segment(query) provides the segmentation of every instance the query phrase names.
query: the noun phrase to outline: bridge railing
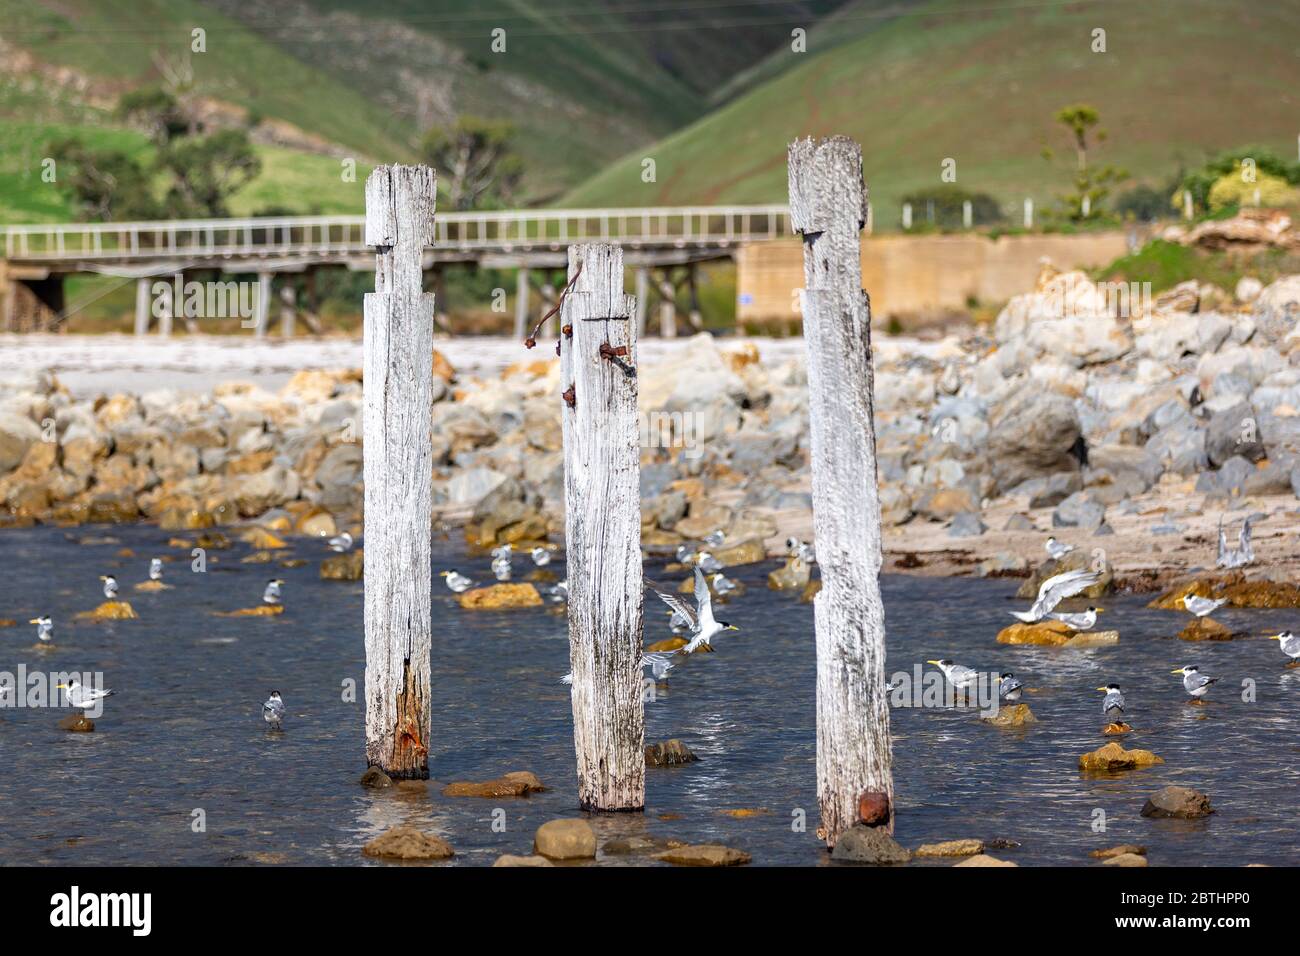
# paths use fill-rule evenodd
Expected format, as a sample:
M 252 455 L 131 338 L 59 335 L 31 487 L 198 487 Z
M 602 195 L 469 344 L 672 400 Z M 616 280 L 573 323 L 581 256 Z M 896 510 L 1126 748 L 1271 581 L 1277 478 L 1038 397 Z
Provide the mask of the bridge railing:
M 370 251 L 364 242 L 364 216 L 312 216 L 134 222 L 4 226 L 4 257 L 19 261 L 156 259 L 161 257 L 338 256 L 360 255 Z M 780 238 L 790 235 L 786 205 L 752 205 L 607 209 L 573 209 L 442 213 L 437 216 L 435 248 L 464 252 L 545 248 L 560 249 L 572 242 L 603 241 L 636 248 L 721 246 Z

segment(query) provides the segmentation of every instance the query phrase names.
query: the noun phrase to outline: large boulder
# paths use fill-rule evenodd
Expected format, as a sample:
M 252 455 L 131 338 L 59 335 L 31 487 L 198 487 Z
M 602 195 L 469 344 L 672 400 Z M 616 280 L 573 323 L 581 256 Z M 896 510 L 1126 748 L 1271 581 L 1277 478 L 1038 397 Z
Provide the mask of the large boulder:
M 874 864 L 906 864 L 911 858 L 911 853 L 895 841 L 885 828 L 856 824 L 839 836 L 832 853 L 832 859 L 843 862 Z
M 0 411 L 0 474 L 6 473 L 16 468 L 23 460 L 29 448 L 41 439 L 41 432 L 36 423 L 26 416 L 12 412 Z
M 1063 395 L 1025 386 L 996 409 L 992 419 L 986 454 L 990 463 L 995 493 L 1002 493 L 1030 479 L 1060 472 L 1079 471 L 1079 460 L 1072 453 L 1081 437 L 1080 424 L 1072 401 Z
M 1207 425 L 1205 443 L 1207 456 L 1211 464 L 1217 467 L 1234 457 L 1241 457 L 1251 461 L 1257 461 L 1265 456 L 1265 449 L 1259 433 L 1259 416 L 1248 402 L 1241 402 L 1214 415 Z
M 584 819 L 556 819 L 542 824 L 535 833 L 534 852 L 551 860 L 568 860 L 591 859 L 596 855 L 597 843 L 595 834 L 590 824 Z

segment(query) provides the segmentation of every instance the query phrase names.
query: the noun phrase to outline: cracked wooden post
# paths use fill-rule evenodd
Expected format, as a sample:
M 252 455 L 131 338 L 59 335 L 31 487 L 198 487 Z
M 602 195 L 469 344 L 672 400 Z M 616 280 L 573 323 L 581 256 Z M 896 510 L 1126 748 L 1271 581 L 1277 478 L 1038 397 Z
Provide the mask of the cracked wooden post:
M 889 797 L 889 828 L 894 823 L 889 711 L 885 685 L 885 629 L 878 577 L 881 564 L 880 512 L 873 415 L 873 383 L 869 301 L 861 283 L 860 232 L 865 220 L 866 189 L 863 182 L 860 146 L 845 137 L 819 141 L 799 140 L 788 147 L 788 178 L 792 227 L 804 235 L 805 288 L 801 296 L 808 369 L 815 548 L 823 585 L 815 600 L 817 671 L 817 775 L 821 823 L 829 847 L 858 820 L 859 797 L 865 792 L 882 793 Z
M 377 248 L 375 290 L 364 299 L 364 508 L 365 526 L 364 569 L 366 733 L 366 762 L 397 778 L 427 778 L 430 720 L 432 456 L 431 409 L 434 296 L 422 293 L 422 255 L 434 235 L 435 173 L 428 166 L 377 166 L 366 182 L 365 242 Z
M 564 444 L 569 637 L 573 680 L 571 692 L 580 808 L 591 810 L 643 810 L 645 801 L 644 708 L 642 693 L 643 587 L 640 536 L 639 442 L 634 298 L 624 294 L 622 249 L 605 243 L 569 246 L 569 289 L 561 308 L 561 395 Z

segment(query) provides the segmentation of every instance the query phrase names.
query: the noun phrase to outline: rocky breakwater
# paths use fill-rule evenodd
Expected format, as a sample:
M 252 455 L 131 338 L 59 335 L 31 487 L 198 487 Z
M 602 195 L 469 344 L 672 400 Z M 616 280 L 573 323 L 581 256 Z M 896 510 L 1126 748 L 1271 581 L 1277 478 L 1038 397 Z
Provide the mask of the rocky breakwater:
M 1191 282 L 1148 300 L 1045 266 L 1034 290 L 1011 299 L 993 324 L 932 341 L 877 335 L 874 342 L 878 461 L 887 549 L 987 555 L 981 573 L 1025 574 L 1042 562 L 1042 540 L 1051 532 L 1086 554 L 1102 547 L 1111 561 L 1129 546 L 1134 566 L 1207 564 L 1217 515 L 1277 496 L 1267 527 L 1285 523 L 1300 485 L 1300 275 L 1229 292 Z M 200 528 L 259 517 L 274 509 L 282 530 L 322 535 L 359 525 L 362 496 L 362 381 L 358 370 L 299 372 L 279 393 L 232 381 L 199 396 L 163 391 L 75 400 L 48 371 L 0 375 L 0 523 L 156 520 L 169 529 Z M 785 535 L 811 538 L 806 370 L 800 357 L 764 362 L 761 344 L 699 335 L 670 344 L 640 364 L 642 541 L 647 551 L 664 555 L 722 529 L 726 553 L 750 560 L 781 549 Z M 460 525 L 474 549 L 509 542 L 521 548 L 557 537 L 564 510 L 558 361 L 520 348 L 520 362 L 486 378 L 460 376 L 438 355 L 433 395 L 433 497 L 439 522 Z M 1200 540 L 1195 558 L 1152 545 L 1166 535 Z M 914 568 L 937 564 L 910 554 L 889 566 Z

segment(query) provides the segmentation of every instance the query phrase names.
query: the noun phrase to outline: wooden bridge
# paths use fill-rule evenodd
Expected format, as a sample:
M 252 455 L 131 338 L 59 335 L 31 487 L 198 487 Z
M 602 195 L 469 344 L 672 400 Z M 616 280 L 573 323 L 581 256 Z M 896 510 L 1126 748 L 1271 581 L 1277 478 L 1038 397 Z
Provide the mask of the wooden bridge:
M 11 331 L 57 327 L 69 313 L 63 301 L 63 277 L 73 274 L 102 274 L 137 282 L 135 332 L 146 333 L 157 310 L 153 287 L 160 280 L 197 272 L 257 276 L 254 314 L 248 324 L 258 336 L 266 333 L 275 277 L 329 267 L 374 270 L 375 251 L 364 243 L 364 216 L 315 216 L 107 223 L 3 226 L 3 259 L 0 263 L 0 295 L 4 296 L 2 329 Z M 425 267 L 432 275 L 440 322 L 446 328 L 446 298 L 441 269 L 447 264 L 474 264 L 481 268 L 516 269 L 515 331 L 521 335 L 530 318 L 530 291 L 540 292 L 542 313 L 555 302 L 569 244 L 597 241 L 621 245 L 625 262 L 635 270 L 640 327 L 645 330 L 647 293 L 652 280 L 659 295 L 659 323 L 662 334 L 675 335 L 677 291 L 684 283 L 690 294 L 690 319 L 697 325 L 696 263 L 737 256 L 743 246 L 789 237 L 788 208 L 782 205 L 534 210 L 439 213 L 434 244 L 425 250 Z M 298 283 L 280 282 L 281 334 L 293 334 Z M 171 303 L 166 304 L 155 325 L 161 334 L 171 333 Z M 317 329 L 310 302 L 303 318 Z M 193 330 L 194 316 L 181 316 Z

